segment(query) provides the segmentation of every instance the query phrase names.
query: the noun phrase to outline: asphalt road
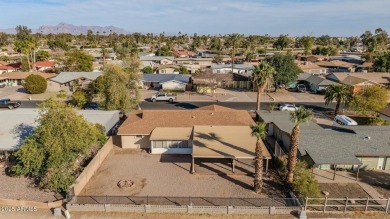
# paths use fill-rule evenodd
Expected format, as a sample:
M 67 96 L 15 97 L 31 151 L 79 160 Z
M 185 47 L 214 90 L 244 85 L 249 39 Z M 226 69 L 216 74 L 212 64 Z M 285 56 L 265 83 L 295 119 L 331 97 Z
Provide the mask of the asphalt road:
M 206 106 L 211 104 L 215 104 L 235 109 L 244 110 L 256 110 L 256 102 L 176 102 L 172 103 L 166 102 L 154 102 L 156 103 L 144 101 L 140 104 L 141 109 L 145 109 L 154 110 L 159 109 L 166 110 L 189 109 L 194 109 L 200 107 Z M 322 102 L 312 103 L 314 102 L 306 103 L 296 103 L 297 106 L 303 105 L 306 108 L 311 108 L 315 111 L 320 112 L 329 111 L 334 110 L 335 104 L 331 104 L 327 106 Z M 36 108 L 41 101 L 31 100 L 33 101 L 22 101 L 21 108 Z M 265 110 L 269 109 L 267 107 L 268 103 L 261 103 L 261 109 Z

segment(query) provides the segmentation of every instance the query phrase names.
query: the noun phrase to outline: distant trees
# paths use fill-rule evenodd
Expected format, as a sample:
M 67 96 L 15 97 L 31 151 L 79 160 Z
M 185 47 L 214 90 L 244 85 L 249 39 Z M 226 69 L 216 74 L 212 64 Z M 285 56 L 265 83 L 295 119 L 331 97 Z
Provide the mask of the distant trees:
M 66 57 L 65 66 L 66 70 L 72 72 L 70 71 L 90 72 L 93 70 L 93 62 L 94 58 L 90 55 L 89 55 L 82 51 L 78 50 L 76 50 L 65 53 L 65 59 Z
M 294 58 L 292 55 L 288 54 L 275 54 L 275 55 L 271 57 L 267 57 L 266 60 L 275 70 L 276 72 L 274 75 L 274 81 L 273 79 L 275 89 L 278 89 L 279 86 L 286 86 L 292 82 L 295 81 L 298 76 L 299 73 L 302 73 L 302 71 L 294 62 Z
M 349 109 L 364 114 L 368 114 L 380 111 L 386 107 L 389 99 L 389 95 L 387 90 L 385 88 L 378 86 L 373 85 L 371 86 L 367 86 L 354 95 L 352 100 L 349 105 Z
M 304 54 L 306 55 L 310 54 L 314 43 L 314 37 L 308 36 L 304 36 L 299 39 L 300 44 L 303 46 L 304 50 Z
M 373 67 L 374 71 L 379 72 L 390 72 L 390 52 L 388 52 L 382 55 L 379 55 L 375 60 L 373 64 Z
M 179 74 L 189 74 L 188 69 L 184 66 L 180 66 L 179 69 Z
M 343 103 L 346 104 L 350 102 L 352 98 L 352 94 L 351 87 L 347 85 L 343 85 L 335 84 L 328 87 L 325 93 L 325 98 L 324 96 L 325 101 L 325 105 L 329 105 L 331 103 L 335 100 L 336 101 L 336 105 L 334 114 L 337 115 L 338 115 L 340 106 L 342 102 Z
M 49 52 L 42 50 L 40 50 L 36 52 L 36 60 L 39 61 L 44 61 L 49 59 L 50 57 L 50 56 Z
M 288 35 L 283 35 L 283 34 L 279 36 L 273 44 L 273 47 L 279 50 L 285 50 L 283 49 L 288 47 L 288 46 L 291 42 L 291 41 L 288 37 Z
M 27 137 L 19 149 L 15 154 L 16 164 L 10 168 L 12 176 L 26 176 L 30 177 L 42 188 L 58 192 L 68 192 L 70 185 L 72 185 L 85 164 L 98 150 L 105 142 L 104 126 L 89 123 L 71 107 L 60 101 L 50 99 L 40 104 L 39 111 L 38 126 L 35 128 L 34 133 Z
M 312 54 L 317 55 L 334 56 L 338 54 L 338 50 L 337 47 L 333 46 L 317 46 L 313 51 L 312 49 Z
M 160 46 L 162 47 L 159 47 L 155 53 L 156 56 L 172 56 L 172 52 L 170 51 L 168 47 L 164 46 Z
M 141 69 L 141 71 L 142 73 L 147 74 L 152 74 L 154 71 L 152 67 L 151 66 L 147 66 Z
M 31 30 L 26 26 L 22 26 L 20 25 L 15 28 L 17 32 L 16 35 L 16 40 L 14 44 L 14 50 L 20 54 L 24 54 L 26 57 L 27 62 L 28 66 L 28 70 L 31 71 L 31 69 L 35 68 L 35 50 L 37 47 L 37 43 L 36 39 L 31 36 Z
M 256 110 L 260 110 L 261 97 L 261 93 L 266 89 L 270 89 L 270 88 L 273 84 L 274 76 L 276 72 L 274 68 L 267 63 L 269 62 L 263 61 L 265 62 L 261 62 L 258 66 L 255 66 L 255 68 L 252 74 L 252 81 L 254 85 L 257 89 L 257 105 Z
M 229 34 L 227 37 L 226 43 L 232 48 L 231 56 L 232 68 L 232 73 L 233 71 L 235 62 L 234 58 L 235 59 L 236 50 L 239 43 L 242 40 L 243 36 L 243 35 L 236 33 L 232 33 L 234 34 Z
M 373 61 L 375 56 L 377 55 L 381 55 L 386 51 L 388 42 L 388 35 L 386 31 L 385 32 L 382 28 L 378 28 L 375 30 L 375 34 L 373 34 L 369 31 L 367 31 L 360 36 L 362 42 L 365 50 L 367 54 L 368 61 Z
M 46 79 L 39 75 L 30 74 L 27 78 L 26 77 L 24 84 L 23 82 L 23 87 L 31 94 L 40 94 L 45 92 L 47 88 L 47 83 Z

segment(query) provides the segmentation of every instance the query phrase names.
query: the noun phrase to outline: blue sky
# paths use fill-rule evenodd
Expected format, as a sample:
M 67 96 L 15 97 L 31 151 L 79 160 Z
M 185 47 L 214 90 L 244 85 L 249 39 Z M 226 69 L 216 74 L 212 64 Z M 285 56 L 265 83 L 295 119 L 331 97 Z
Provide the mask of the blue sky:
M 264 34 L 277 35 L 281 34 L 298 35 L 312 35 L 316 36 L 327 34 L 334 36 L 359 36 L 366 30 L 373 30 L 380 26 L 390 33 L 390 0 L 0 0 L 1 15 L 0 22 L 0 29 L 13 28 L 18 24 L 26 25 L 33 29 L 43 25 L 55 25 L 61 22 L 70 23 L 76 25 L 92 25 L 107 26 L 111 25 L 123 28 L 131 32 L 176 33 L 180 32 L 192 34 L 195 32 L 199 34 L 222 34 L 236 32 L 246 34 Z

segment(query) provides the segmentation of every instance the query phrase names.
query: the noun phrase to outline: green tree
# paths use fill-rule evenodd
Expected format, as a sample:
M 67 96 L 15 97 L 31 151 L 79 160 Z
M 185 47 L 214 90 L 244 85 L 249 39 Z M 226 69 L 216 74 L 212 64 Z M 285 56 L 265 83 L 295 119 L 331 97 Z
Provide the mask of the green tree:
M 267 132 L 266 131 L 266 123 L 259 123 L 259 122 L 255 124 L 257 125 L 253 125 L 251 126 L 252 132 L 252 136 L 256 137 L 257 141 L 256 140 L 255 157 L 255 170 L 254 185 L 254 189 L 257 194 L 261 193 L 263 186 L 263 179 L 262 181 L 263 173 L 263 145 L 264 145 L 263 141 L 266 137 Z
M 232 73 L 234 69 L 235 59 L 236 50 L 239 44 L 243 37 L 243 35 L 236 33 L 232 33 L 234 34 L 229 34 L 227 38 L 227 42 L 232 48 L 231 56 L 232 68 Z
M 152 67 L 151 66 L 147 66 L 143 68 L 142 68 L 141 72 L 145 74 L 152 74 L 154 72 Z
M 306 55 L 310 54 L 314 43 L 314 38 L 310 36 L 305 36 L 301 37 L 299 41 L 300 41 L 300 45 L 301 43 L 304 49 L 304 54 Z
M 65 64 L 66 70 L 72 72 L 72 71 L 87 72 L 91 72 L 93 69 L 93 60 L 94 60 L 93 56 L 89 55 L 82 51 L 77 50 L 65 53 L 66 59 Z
M 185 75 L 189 74 L 188 69 L 184 66 L 180 66 L 179 69 L 179 74 L 187 74 Z
M 288 35 L 280 35 L 276 40 L 273 45 L 273 47 L 277 49 L 282 51 L 285 48 L 289 45 L 291 41 L 288 37 Z
M 297 79 L 299 73 L 300 73 L 304 72 L 295 64 L 293 56 L 289 54 L 283 55 L 285 54 L 275 54 L 275 55 L 271 57 L 267 57 L 266 60 L 275 70 L 276 72 L 274 75 L 274 86 L 276 90 L 280 85 L 285 86 L 286 86 Z
M 349 108 L 352 110 L 357 111 L 363 114 L 367 114 L 380 111 L 386 107 L 389 99 L 389 95 L 387 90 L 383 87 L 377 86 L 371 85 L 373 86 L 365 86 L 362 90 L 355 94 L 352 100 L 349 105 Z
M 76 90 L 72 95 L 72 104 L 77 107 L 77 108 L 82 109 L 88 101 L 88 95 L 82 90 Z
M 132 54 L 130 57 L 126 58 L 123 62 L 124 70 L 128 77 L 127 85 L 128 93 L 129 91 L 130 105 L 130 109 L 134 109 L 138 107 L 140 100 L 140 90 L 139 90 L 141 78 L 140 68 L 141 64 L 136 54 Z
M 291 185 L 293 184 L 294 178 L 294 173 L 297 161 L 298 148 L 299 144 L 300 128 L 300 124 L 308 122 L 313 116 L 313 114 L 312 110 L 306 109 L 301 106 L 295 111 L 290 112 L 290 120 L 294 125 L 294 127 L 290 136 L 290 145 L 289 149 L 287 167 L 288 171 L 287 178 L 287 182 Z
M 257 66 L 255 66 L 255 68 L 252 74 L 252 80 L 257 89 L 257 106 L 256 110 L 260 111 L 261 93 L 266 89 L 268 90 L 273 85 L 273 81 L 274 75 L 276 72 L 274 68 L 267 63 L 269 62 L 263 61 Z
M 377 57 L 376 58 L 373 64 L 374 71 L 379 72 L 390 72 L 390 52 L 389 52 L 387 53 L 386 53 Z
M 167 46 L 162 46 L 158 48 L 155 54 L 157 56 L 172 56 L 172 53 Z
M 27 78 L 26 77 L 24 84 L 23 82 L 23 87 L 31 94 L 40 94 L 45 92 L 47 88 L 47 83 L 46 79 L 39 75 L 30 74 Z
M 39 61 L 43 61 L 48 60 L 50 56 L 49 52 L 42 50 L 40 50 L 36 52 L 36 60 Z
M 94 125 L 88 122 L 71 107 L 60 101 L 49 99 L 41 104 L 39 110 L 39 117 L 37 120 L 38 126 L 35 128 L 34 133 L 28 136 L 20 148 L 15 154 L 16 160 L 16 164 L 10 168 L 12 176 L 29 176 L 42 188 L 58 192 L 67 192 L 70 186 L 74 181 L 82 169 L 82 165 L 84 165 L 105 142 L 104 128 L 100 125 Z
M 339 112 L 339 110 L 341 103 L 347 104 L 352 98 L 352 96 L 351 87 L 347 85 L 342 85 L 334 84 L 327 88 L 324 99 L 325 99 L 325 105 L 329 105 L 331 103 L 335 100 L 336 102 L 335 114 L 336 116 Z

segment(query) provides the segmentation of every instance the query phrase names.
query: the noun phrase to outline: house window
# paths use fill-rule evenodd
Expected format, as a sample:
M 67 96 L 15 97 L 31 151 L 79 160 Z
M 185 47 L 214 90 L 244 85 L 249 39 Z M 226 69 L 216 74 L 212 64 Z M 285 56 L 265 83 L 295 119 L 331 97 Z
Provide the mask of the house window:
M 172 148 L 189 148 L 189 146 L 188 141 L 154 141 L 153 148 L 163 148 L 167 149 Z

